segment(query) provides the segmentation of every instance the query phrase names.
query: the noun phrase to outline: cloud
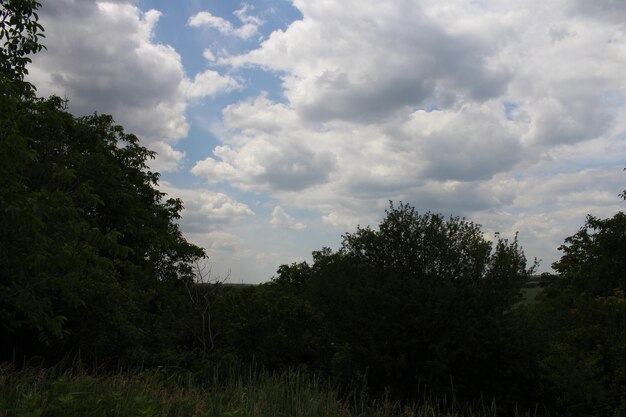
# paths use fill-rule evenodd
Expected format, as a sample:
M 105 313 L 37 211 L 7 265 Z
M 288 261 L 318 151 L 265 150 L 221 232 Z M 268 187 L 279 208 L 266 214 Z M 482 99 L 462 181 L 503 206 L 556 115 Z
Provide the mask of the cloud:
M 507 194 L 502 204 L 492 210 L 474 213 L 472 217 L 484 226 L 483 230 L 494 232 L 499 231 L 503 237 L 512 237 L 517 231 L 526 253 L 530 260 L 534 257 L 541 258 L 540 271 L 549 271 L 552 263 L 561 257 L 557 249 L 563 243 L 565 238 L 574 234 L 584 223 L 586 215 L 590 214 L 603 218 L 609 217 L 623 209 L 623 203 L 617 196 L 623 181 L 621 164 L 605 168 L 596 168 L 552 175 L 548 177 L 536 168 L 529 171 L 524 178 L 501 177 L 492 180 L 489 186 L 496 195 Z
M 562 98 L 548 97 L 537 99 L 525 113 L 532 119 L 527 132 L 522 139 L 530 144 L 548 145 L 571 144 L 577 142 L 596 138 L 609 131 L 613 120 L 609 109 L 605 107 L 601 101 L 601 92 L 591 95 L 585 95 L 577 97 Z
M 168 194 L 168 198 L 180 198 L 184 203 L 184 209 L 182 213 L 181 225 L 185 232 L 194 233 L 206 233 L 220 228 L 224 225 L 235 222 L 245 218 L 254 216 L 255 214 L 248 205 L 235 200 L 225 194 L 204 189 L 188 189 L 175 187 L 167 182 L 162 182 L 159 188 L 164 192 Z
M 249 205 L 236 199 L 231 195 L 202 188 L 181 188 L 163 180 L 158 188 L 167 194 L 167 198 L 180 198 L 184 205 L 179 222 L 181 230 L 188 241 L 205 249 L 212 278 L 227 279 L 231 282 L 261 282 L 270 278 L 280 263 L 280 254 L 272 252 L 270 247 L 269 224 L 266 230 L 259 230 L 256 220 L 257 215 Z M 267 239 L 262 249 L 253 245 L 264 237 Z
M 243 188 L 287 192 L 306 188 L 281 186 L 274 180 L 262 182 L 263 175 L 278 164 L 283 168 L 305 156 L 332 155 L 335 161 L 327 176 L 318 176 L 310 185 L 320 188 L 320 196 L 346 192 L 353 196 L 399 196 L 433 183 L 488 181 L 496 175 L 543 160 L 556 146 L 572 146 L 614 134 L 618 116 L 624 109 L 624 83 L 619 77 L 620 71 L 613 57 L 625 54 L 607 43 L 616 30 L 575 19 L 554 20 L 555 16 L 567 17 L 569 9 L 535 2 L 552 24 L 547 25 L 514 1 L 501 6 L 491 2 L 474 3 L 453 2 L 446 8 L 436 1 L 395 3 L 382 7 L 374 2 L 332 4 L 301 0 L 294 3 L 304 17 L 283 30 L 277 30 L 255 50 L 221 60 L 236 67 L 259 66 L 282 76 L 286 103 L 273 103 L 264 96 L 227 107 L 223 114 L 224 126 L 235 134 L 224 138 L 225 145 L 215 148 L 215 157 L 199 163 L 193 172 L 200 174 L 204 165 L 205 176 L 231 181 Z M 297 131 L 298 142 L 284 139 Z M 291 152 L 310 146 L 310 153 Z
M 188 25 L 194 27 L 208 26 L 217 30 L 223 35 L 234 36 L 244 39 L 248 39 L 258 34 L 258 29 L 264 22 L 257 17 L 248 15 L 248 12 L 254 9 L 253 6 L 244 3 L 240 9 L 236 10 L 233 14 L 241 21 L 242 25 L 236 28 L 230 21 L 214 15 L 207 11 L 202 11 L 192 16 L 188 20 Z
M 369 122 L 385 119 L 404 107 L 425 108 L 434 104 L 444 108 L 462 96 L 481 101 L 498 95 L 504 91 L 510 76 L 505 67 L 490 65 L 488 59 L 493 51 L 489 43 L 473 36 L 450 34 L 423 12 L 422 7 L 412 1 L 405 0 L 381 7 L 377 2 L 347 1 L 339 3 L 299 1 L 293 2 L 305 18 L 291 24 L 285 31 L 276 31 L 257 49 L 245 54 L 223 59 L 234 66 L 257 65 L 270 70 L 284 72 L 283 81 L 286 97 L 302 117 L 312 121 L 345 120 Z
M 263 95 L 228 105 L 223 111 L 221 141 L 211 157 L 197 163 L 192 172 L 212 182 L 225 182 L 246 191 L 267 194 L 277 206 L 303 210 L 308 214 L 297 221 L 341 232 L 354 229 L 358 225 L 377 224 L 390 200 L 412 203 L 418 210 L 465 216 L 483 223 L 485 231 L 512 238 L 517 230 L 529 257 L 543 258 L 542 271 L 558 258 L 557 247 L 583 224 L 586 213 L 608 216 L 620 209 L 621 169 L 626 148 L 626 82 L 621 75 L 626 59 L 625 27 L 619 18 L 626 9 L 609 0 L 589 4 L 576 0 L 560 2 L 489 0 L 479 2 L 426 0 L 385 3 L 370 1 L 327 2 L 297 0 L 293 2 L 303 18 L 271 34 L 259 47 L 241 54 L 219 57 L 216 61 L 244 74 L 248 68 L 266 71 L 281 79 L 282 94 Z M 301 236 L 307 236 L 318 227 L 309 227 Z
M 188 26 L 210 28 L 212 37 L 203 54 L 209 68 L 186 77 L 179 54 L 169 46 L 156 43 L 152 36 L 160 14 L 155 11 L 142 12 L 131 2 L 102 3 L 62 0 L 44 5 L 49 51 L 38 55 L 31 71 L 41 90 L 69 94 L 73 108 L 89 113 L 95 110 L 113 113 L 131 131 L 139 134 L 162 155 L 161 167 L 174 170 L 183 159 L 193 159 L 192 173 L 206 182 L 206 188 L 179 191 L 187 205 L 183 226 L 189 235 L 208 248 L 214 258 L 240 266 L 248 277 L 270 276 L 277 263 L 331 243 L 322 240 L 361 225 L 377 224 L 391 200 L 412 203 L 418 210 L 465 216 L 483 223 L 486 231 L 512 237 L 516 230 L 530 257 L 542 257 L 546 268 L 558 255 L 555 248 L 581 225 L 587 212 L 607 217 L 624 204 L 616 195 L 624 189 L 622 170 L 626 148 L 626 81 L 622 75 L 626 60 L 625 6 L 614 0 L 585 1 L 439 0 L 376 2 L 371 0 L 332 2 L 293 0 L 302 17 L 260 39 L 259 29 L 264 23 L 246 3 L 230 17 L 219 17 L 206 10 L 189 18 Z M 203 97 L 238 90 L 224 102 L 220 120 L 210 125 L 213 143 L 200 160 L 173 146 L 188 133 L 187 108 Z M 291 241 L 271 226 L 309 225 Z M 269 200 L 275 205 L 272 220 L 250 214 Z M 280 90 L 262 83 L 273 76 L 280 81 Z M 236 192 L 237 200 L 227 194 L 209 191 L 209 187 Z M 243 44 L 240 39 L 248 40 L 244 51 L 223 47 Z M 282 209 L 299 213 L 297 221 Z
M 459 108 L 430 112 L 418 111 L 412 114 L 403 126 L 403 133 L 409 138 L 412 150 L 407 151 L 414 156 L 414 161 L 420 160 L 424 161 L 424 169 L 421 174 L 422 178 L 444 181 L 448 180 L 463 181 L 487 180 L 497 173 L 509 171 L 527 155 L 517 135 L 519 131 L 507 121 L 499 102 L 492 102 L 487 104 L 468 103 Z
M 189 126 L 185 116 L 188 100 L 232 90 L 239 87 L 239 83 L 229 76 L 207 71 L 196 75 L 192 81 L 187 78 L 179 55 L 171 46 L 157 43 L 153 39 L 154 31 L 161 15 L 157 10 L 142 11 L 130 2 L 108 2 L 60 0 L 44 4 L 40 12 L 40 20 L 45 29 L 47 50 L 34 56 L 29 78 L 38 88 L 38 93 L 43 96 L 54 94 L 69 98 L 70 110 L 79 116 L 95 112 L 112 114 L 117 122 L 139 137 L 143 144 L 159 152 L 157 160 L 151 163 L 152 169 L 163 171 L 177 170 L 184 153 L 173 148 L 176 143 L 187 136 Z
M 300 191 L 327 182 L 332 174 L 337 168 L 336 157 L 330 150 L 316 149 L 303 140 L 302 134 L 314 135 L 297 126 L 298 118 L 286 107 L 272 102 L 262 96 L 252 101 L 227 107 L 224 111 L 224 118 L 228 127 L 239 132 L 228 140 L 229 144 L 216 147 L 213 151 L 214 156 L 196 163 L 191 172 L 206 179 L 210 182 L 229 182 L 243 189 L 276 190 Z
M 593 2 L 589 2 L 584 0 L 569 0 L 568 4 L 570 13 L 586 18 L 593 18 L 605 23 L 612 23 L 614 24 L 623 25 L 624 21 L 626 18 L 626 4 L 619 0 L 598 0 Z
M 200 98 L 217 94 L 223 92 L 228 92 L 242 87 L 241 83 L 229 76 L 224 76 L 215 71 L 207 70 L 206 71 L 196 74 L 193 81 L 185 81 L 183 88 L 185 89 L 185 96 L 189 98 Z M 205 58 L 207 55 L 205 52 Z
M 275 206 L 272 212 L 270 224 L 275 228 L 283 228 L 295 230 L 301 230 L 306 228 L 308 226 L 306 224 L 297 222 L 294 218 L 284 211 L 284 209 L 280 206 Z
M 226 146 L 217 147 L 214 151 L 215 158 L 210 157 L 196 163 L 191 172 L 196 175 L 206 178 L 209 183 L 229 182 L 244 189 L 301 191 L 319 183 L 326 182 L 335 167 L 335 161 L 333 155 L 327 152 L 317 152 L 306 145 L 299 143 L 291 138 L 284 138 L 285 142 L 289 142 L 289 146 L 276 146 L 264 137 L 252 140 L 236 152 Z

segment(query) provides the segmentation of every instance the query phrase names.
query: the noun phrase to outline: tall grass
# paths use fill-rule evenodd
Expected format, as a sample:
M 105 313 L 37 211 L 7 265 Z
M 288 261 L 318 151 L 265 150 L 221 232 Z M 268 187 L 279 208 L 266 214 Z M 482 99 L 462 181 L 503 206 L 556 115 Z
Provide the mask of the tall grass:
M 199 381 L 197 375 L 183 371 L 158 370 L 99 375 L 90 375 L 80 370 L 58 372 L 53 369 L 36 369 L 28 368 L 16 371 L 7 366 L 0 366 L 0 417 L 184 417 L 375 417 L 496 417 L 497 410 L 494 404 L 473 409 L 469 407 L 461 408 L 441 402 L 424 401 L 408 407 L 388 401 L 368 402 L 363 395 L 354 395 L 351 400 L 340 399 L 330 385 L 318 378 L 299 371 L 272 373 L 250 370 L 244 373 L 231 370 L 212 369 L 207 372 L 204 381 Z M 519 416 L 536 416 L 536 413 L 526 413 Z

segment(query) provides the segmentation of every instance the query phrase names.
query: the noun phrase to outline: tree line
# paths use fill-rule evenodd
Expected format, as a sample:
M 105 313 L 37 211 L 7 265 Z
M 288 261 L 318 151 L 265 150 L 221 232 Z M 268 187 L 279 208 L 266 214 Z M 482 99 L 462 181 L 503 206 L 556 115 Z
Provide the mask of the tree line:
M 313 253 L 313 261 L 282 265 L 269 283 L 241 288 L 211 281 L 202 268 L 205 251 L 185 240 L 177 224 L 184 203 L 157 190 L 159 174 L 149 170 L 147 163 L 155 155 L 105 114 L 74 118 L 61 98 L 37 98 L 35 87 L 25 81 L 30 54 L 41 51 L 43 32 L 36 13 L 41 4 L 32 0 L 1 0 L 0 129 L 0 361 L 22 366 L 34 363 L 49 365 L 79 360 L 95 368 L 175 366 L 198 370 L 211 365 L 243 363 L 278 371 L 294 367 L 326 377 L 345 390 L 363 383 L 374 398 L 384 396 L 410 402 L 425 396 L 469 402 L 492 398 L 504 412 L 538 405 L 555 414 L 617 416 L 626 414 L 626 216 L 621 212 L 606 220 L 589 216 L 582 228 L 561 245 L 562 258 L 554 264 L 555 274 L 543 274 L 541 291 L 534 303 L 521 303 L 522 289 L 535 273 L 516 238 L 488 241 L 478 224 L 456 217 L 447 218 L 435 213 L 419 213 L 408 204 L 392 203 L 377 228 L 365 227 L 345 234 L 339 250 L 323 248 Z

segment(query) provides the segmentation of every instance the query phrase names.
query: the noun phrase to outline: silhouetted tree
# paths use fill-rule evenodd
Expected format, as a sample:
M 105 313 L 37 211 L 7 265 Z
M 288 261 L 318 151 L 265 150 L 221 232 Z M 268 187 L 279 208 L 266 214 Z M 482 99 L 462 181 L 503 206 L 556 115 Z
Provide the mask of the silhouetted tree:
M 37 20 L 38 2 L 26 0 L 2 0 L 0 31 L 2 42 L 0 72 L 2 91 L 0 113 L 0 283 L 0 336 L 3 358 L 11 358 L 14 353 L 52 358 L 71 353 L 94 359 L 119 360 L 144 360 L 148 352 L 172 337 L 171 319 L 162 314 L 173 307 L 167 296 L 174 299 L 184 280 L 193 279 L 193 261 L 204 256 L 204 251 L 184 240 L 176 222 L 183 207 L 180 200 L 167 198 L 156 188 L 159 176 L 148 169 L 147 162 L 155 154 L 139 145 L 138 139 L 115 124 L 110 116 L 98 115 L 76 118 L 66 111 L 66 102 L 56 97 L 45 100 L 34 97 L 34 87 L 24 81 L 29 54 L 43 49 L 38 42 L 42 29 Z
M 503 388 L 503 384 L 511 381 L 524 365 L 510 342 L 507 314 L 520 297 L 520 289 L 531 273 L 516 237 L 513 241 L 500 240 L 494 245 L 484 237 L 478 225 L 456 217 L 445 219 L 440 215 L 428 213 L 420 215 L 409 205 L 401 204 L 397 207 L 391 205 L 385 218 L 376 230 L 369 227 L 345 235 L 341 249 L 335 252 L 327 248 L 315 253 L 312 266 L 297 264 L 281 267 L 276 282 L 297 287 L 324 316 L 323 337 L 319 352 L 325 356 L 326 370 L 344 380 L 366 374 L 371 389 L 380 390 L 389 386 L 396 395 L 414 399 L 419 390 L 429 390 L 441 394 L 454 392 L 468 397 L 495 394 L 504 397 L 515 391 L 510 387 Z

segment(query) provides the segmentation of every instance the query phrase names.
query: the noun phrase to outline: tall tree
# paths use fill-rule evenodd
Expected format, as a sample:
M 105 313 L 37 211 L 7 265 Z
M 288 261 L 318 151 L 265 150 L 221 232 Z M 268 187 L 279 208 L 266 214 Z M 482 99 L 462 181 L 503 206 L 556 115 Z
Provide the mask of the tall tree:
M 204 256 L 204 251 L 184 240 L 176 222 L 182 209 L 182 201 L 168 198 L 157 189 L 159 174 L 148 170 L 147 162 L 155 154 L 139 145 L 138 139 L 115 124 L 110 116 L 98 115 L 76 118 L 66 111 L 66 102 L 56 97 L 45 100 L 34 97 L 34 87 L 24 81 L 29 54 L 40 51 L 41 28 L 36 11 L 40 3 L 28 0 L 1 0 L 0 34 L 3 41 L 0 69 L 2 91 L 0 113 L 0 283 L 0 339 L 12 343 L 3 343 L 1 355 L 6 359 L 17 353 L 51 356 L 72 353 L 112 360 L 144 360 L 148 351 L 170 339 L 177 331 L 167 324 L 169 312 L 176 309 L 178 291 L 184 291 L 182 280 L 191 280 L 193 262 Z
M 626 214 L 620 212 L 608 219 L 600 219 L 593 216 L 588 216 L 584 226 L 575 234 L 565 239 L 565 244 L 559 248 L 564 254 L 553 266 L 556 271 L 561 274 L 565 285 L 572 287 L 579 293 L 585 293 L 592 296 L 609 296 L 616 290 L 626 290 L 626 223 Z
M 453 392 L 458 395 L 514 395 L 515 387 L 509 383 L 523 366 L 509 340 L 507 313 L 519 299 L 521 287 L 531 272 L 516 238 L 512 241 L 500 240 L 494 245 L 484 237 L 479 225 L 454 217 L 448 219 L 436 214 L 420 214 L 410 205 L 391 206 L 377 229 L 366 227 L 345 235 L 341 249 L 335 252 L 325 249 L 314 253 L 314 263 L 310 268 L 300 264 L 280 268 L 276 282 L 305 294 L 325 318 L 323 329 L 326 343 L 318 350 L 326 355 L 327 370 L 348 380 L 358 374 L 366 375 L 372 389 L 381 390 L 389 385 L 397 395 L 414 399 L 420 389 L 427 389 L 440 394 Z
M 562 246 L 563 256 L 552 266 L 560 274 L 554 278 L 550 287 L 545 290 L 543 300 L 536 308 L 551 319 L 538 322 L 540 331 L 546 334 L 546 347 L 539 362 L 544 383 L 545 397 L 554 399 L 556 404 L 567 416 L 586 415 L 613 416 L 626 414 L 626 303 L 624 295 L 626 290 L 626 214 L 619 212 L 611 218 L 604 219 L 588 216 L 584 226 L 575 234 L 567 238 Z

